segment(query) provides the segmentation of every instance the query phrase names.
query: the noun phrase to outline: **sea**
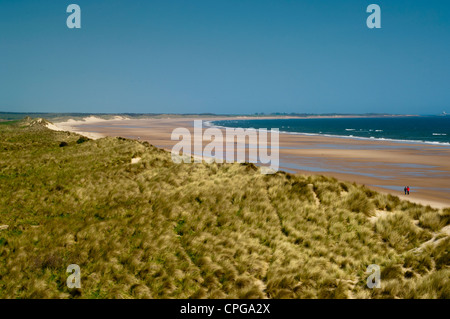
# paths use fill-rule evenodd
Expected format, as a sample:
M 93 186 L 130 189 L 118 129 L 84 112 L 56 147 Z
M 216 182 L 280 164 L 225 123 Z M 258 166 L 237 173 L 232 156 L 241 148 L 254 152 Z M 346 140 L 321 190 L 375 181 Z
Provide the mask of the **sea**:
M 293 134 L 318 135 L 348 138 L 374 140 L 382 140 L 402 142 L 411 142 L 444 145 L 450 146 L 450 116 L 410 116 L 400 117 L 372 117 L 350 118 L 313 118 L 291 119 L 256 119 L 226 120 L 214 121 L 208 124 L 213 126 L 237 128 L 271 129 L 278 128 L 280 132 Z

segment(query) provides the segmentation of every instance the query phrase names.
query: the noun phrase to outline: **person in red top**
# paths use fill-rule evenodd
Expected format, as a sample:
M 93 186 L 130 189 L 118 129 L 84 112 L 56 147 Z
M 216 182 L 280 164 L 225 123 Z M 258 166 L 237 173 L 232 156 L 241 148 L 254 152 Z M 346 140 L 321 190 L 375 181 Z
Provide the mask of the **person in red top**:
M 410 192 L 410 188 L 411 187 L 407 186 L 407 193 L 409 196 Z

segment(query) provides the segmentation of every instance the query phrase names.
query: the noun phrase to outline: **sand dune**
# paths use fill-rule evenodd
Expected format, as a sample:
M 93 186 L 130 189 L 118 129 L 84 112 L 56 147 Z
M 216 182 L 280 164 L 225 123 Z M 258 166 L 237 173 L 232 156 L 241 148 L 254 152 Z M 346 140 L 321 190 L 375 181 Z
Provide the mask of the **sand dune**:
M 318 136 L 307 136 L 287 134 L 280 134 L 280 169 L 295 173 L 310 174 L 321 174 L 335 177 L 342 180 L 363 184 L 376 190 L 401 196 L 403 192 L 403 186 L 407 185 L 411 187 L 411 195 L 404 198 L 410 201 L 441 208 L 450 206 L 450 149 L 432 145 L 349 139 Z M 178 127 L 185 127 L 193 131 L 193 119 L 186 118 L 162 119 L 127 119 L 119 118 L 111 120 L 90 117 L 80 121 L 69 121 L 55 124 L 56 129 L 75 132 L 94 139 L 106 136 L 119 136 L 135 139 L 145 140 L 156 146 L 170 150 L 177 141 L 171 141 L 171 132 Z M 224 118 L 205 118 L 205 120 L 210 121 Z M 52 125 L 48 127 L 54 129 Z

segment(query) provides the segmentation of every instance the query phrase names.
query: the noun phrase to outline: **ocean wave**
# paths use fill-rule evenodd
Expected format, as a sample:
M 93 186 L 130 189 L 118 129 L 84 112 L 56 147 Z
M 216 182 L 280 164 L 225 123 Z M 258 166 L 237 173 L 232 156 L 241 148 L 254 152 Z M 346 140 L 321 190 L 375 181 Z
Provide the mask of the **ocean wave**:
M 444 133 L 432 133 L 433 136 L 445 136 L 448 134 Z
M 443 142 L 420 140 L 415 140 L 393 139 L 389 138 L 369 137 L 362 137 L 350 135 L 338 135 L 318 133 L 295 132 L 285 131 L 280 130 L 279 133 L 282 134 L 298 135 L 307 136 L 320 136 L 338 138 L 342 138 L 362 140 L 369 141 L 384 141 L 397 143 L 416 144 L 424 144 L 446 146 L 450 146 L 450 142 Z M 223 128 L 237 128 L 235 127 L 230 127 L 218 125 L 215 124 L 214 121 L 208 121 L 208 126 L 212 127 Z M 245 128 L 243 129 L 256 130 L 255 128 Z M 376 130 L 376 132 L 381 132 L 384 130 Z M 268 130 L 266 129 L 260 129 L 263 130 Z
M 305 135 L 303 136 L 319 136 L 339 138 L 344 138 L 361 140 L 374 141 L 385 141 L 398 143 L 419 144 L 426 144 L 446 146 L 450 146 L 450 142 L 440 142 L 434 141 L 418 140 L 414 140 L 394 139 L 388 138 L 366 137 L 362 137 L 350 135 L 337 135 L 327 134 L 309 133 L 293 132 L 279 131 L 280 134 Z

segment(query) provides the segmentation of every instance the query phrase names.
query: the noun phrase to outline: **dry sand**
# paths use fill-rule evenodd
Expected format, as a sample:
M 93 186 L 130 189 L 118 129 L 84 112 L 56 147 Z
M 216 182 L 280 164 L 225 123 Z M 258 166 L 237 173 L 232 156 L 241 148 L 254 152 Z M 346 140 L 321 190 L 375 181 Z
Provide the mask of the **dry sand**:
M 320 174 L 335 177 L 339 179 L 362 184 L 379 191 L 399 196 L 404 199 L 438 208 L 450 207 L 450 147 L 444 147 L 437 145 L 391 142 L 375 140 L 361 140 L 346 138 L 284 134 L 280 134 L 280 169 L 294 173 L 311 174 Z M 69 121 L 55 124 L 56 128 L 49 127 L 53 129 L 72 131 L 94 139 L 106 136 L 119 136 L 146 141 L 156 146 L 169 150 L 179 141 L 171 141 L 172 130 L 179 127 L 188 128 L 193 135 L 193 119 L 186 118 L 148 119 L 131 119 L 119 118 L 112 120 L 107 120 L 91 117 L 81 121 Z M 409 196 L 403 195 L 403 188 L 406 184 L 412 188 Z M 209 121 L 224 119 L 233 119 L 217 117 L 203 119 Z

